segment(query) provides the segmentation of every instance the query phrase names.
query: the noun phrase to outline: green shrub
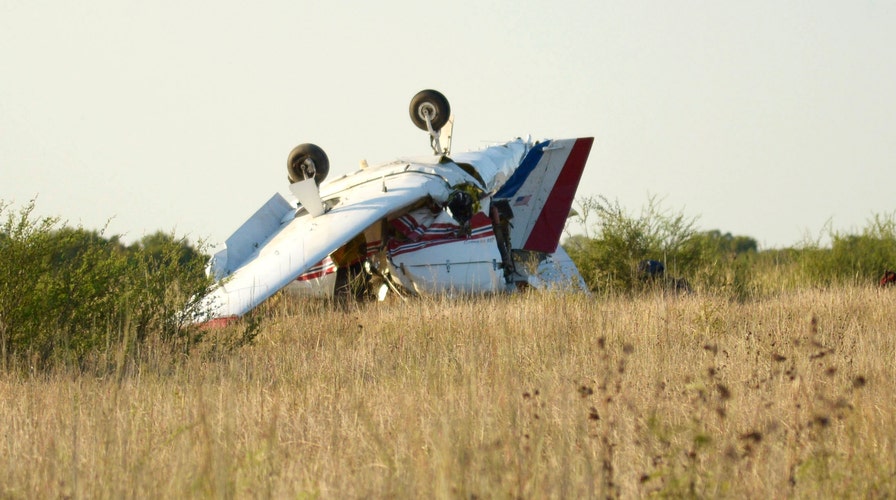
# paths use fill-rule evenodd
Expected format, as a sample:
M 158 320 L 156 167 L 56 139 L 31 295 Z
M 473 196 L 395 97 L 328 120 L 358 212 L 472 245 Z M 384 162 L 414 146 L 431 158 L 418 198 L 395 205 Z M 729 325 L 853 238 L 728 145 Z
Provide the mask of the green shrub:
M 817 286 L 827 286 L 835 284 L 865 284 L 874 283 L 884 270 L 893 269 L 896 264 L 896 219 L 893 213 L 885 215 L 876 214 L 868 221 L 868 225 L 862 229 L 860 234 L 850 234 L 827 229 L 831 244 L 830 248 L 823 248 L 818 241 L 804 243 L 798 261 L 798 269 L 805 281 Z
M 749 293 L 750 270 L 747 255 L 756 253 L 757 245 L 752 238 L 717 231 L 697 232 L 696 219 L 663 208 L 654 196 L 649 199 L 647 205 L 638 216 L 629 215 L 617 202 L 612 203 L 602 197 L 579 200 L 579 221 L 587 233 L 568 238 L 564 247 L 578 266 L 586 282 L 593 291 L 600 293 L 633 293 L 648 286 L 638 277 L 637 266 L 641 260 L 657 260 L 665 263 L 667 277 L 685 278 L 691 285 L 706 289 L 719 289 L 727 287 L 739 295 Z
M 580 199 L 579 219 L 586 231 L 586 236 L 569 239 L 564 247 L 578 266 L 588 286 L 594 291 L 603 293 L 633 290 L 637 284 L 637 266 L 639 261 L 646 259 L 666 261 L 668 271 L 676 272 L 692 258 L 685 243 L 693 233 L 694 220 L 686 219 L 683 215 L 670 213 L 661 209 L 655 198 L 650 198 L 647 206 L 638 217 L 631 216 L 616 202 L 610 203 L 605 197 Z M 589 227 L 589 220 L 597 216 L 594 227 Z M 587 236 L 591 230 L 597 232 L 593 238 Z
M 182 324 L 180 311 L 196 306 L 196 299 L 210 284 L 203 271 L 207 258 L 184 240 L 164 233 L 156 233 L 129 247 L 122 244 L 118 237 L 106 238 L 102 232 L 67 227 L 56 217 L 33 218 L 34 205 L 33 201 L 16 213 L 10 212 L 8 204 L 0 203 L 0 216 L 6 212 L 6 220 L 0 228 L 0 358 L 6 366 L 17 363 L 39 370 L 60 362 L 80 366 L 85 362 L 114 352 L 132 356 L 142 344 L 152 339 L 170 348 L 184 348 L 196 341 L 201 332 Z
M 637 275 L 637 264 L 642 260 L 651 259 L 665 262 L 667 275 L 686 278 L 693 289 L 739 299 L 779 293 L 783 291 L 843 284 L 874 284 L 885 269 L 896 269 L 896 219 L 893 214 L 874 216 L 858 235 L 829 230 L 830 247 L 823 247 L 819 241 L 808 241 L 795 248 L 759 250 L 755 239 L 747 236 L 737 236 L 717 230 L 696 231 L 695 220 L 662 208 L 655 198 L 651 198 L 638 216 L 630 215 L 616 203 L 610 203 L 603 197 L 579 200 L 578 222 L 585 228 L 585 234 L 568 237 L 564 245 L 592 291 L 600 293 L 633 293 L 645 288 Z

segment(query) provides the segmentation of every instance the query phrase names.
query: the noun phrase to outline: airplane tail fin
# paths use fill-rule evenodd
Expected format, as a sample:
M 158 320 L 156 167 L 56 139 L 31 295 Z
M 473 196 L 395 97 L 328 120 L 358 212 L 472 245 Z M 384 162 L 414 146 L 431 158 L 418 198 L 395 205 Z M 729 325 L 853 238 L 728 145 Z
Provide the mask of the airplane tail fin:
M 510 239 L 512 248 L 552 254 L 556 251 L 583 171 L 593 143 L 593 137 L 548 141 L 534 145 L 513 174 L 495 195 L 493 199 L 506 199 L 513 212 L 513 226 Z

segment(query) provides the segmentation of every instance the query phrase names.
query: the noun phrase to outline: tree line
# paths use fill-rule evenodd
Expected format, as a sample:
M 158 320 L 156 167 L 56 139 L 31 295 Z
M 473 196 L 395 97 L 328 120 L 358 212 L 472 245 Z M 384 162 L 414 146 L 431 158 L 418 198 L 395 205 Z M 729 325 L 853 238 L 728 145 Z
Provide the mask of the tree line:
M 34 201 L 17 211 L 0 201 L 0 369 L 16 368 L 39 370 L 62 365 L 98 370 L 118 370 L 153 351 L 188 353 L 198 345 L 229 348 L 251 341 L 258 332 L 258 321 L 252 319 L 224 337 L 209 340 L 208 331 L 190 324 L 190 313 L 200 314 L 199 300 L 213 284 L 204 271 L 209 257 L 202 243 L 194 245 L 185 238 L 159 231 L 126 246 L 119 236 L 106 237 L 105 231 L 70 227 L 56 217 L 34 217 Z M 893 215 L 874 216 L 858 235 L 830 231 L 830 247 L 811 241 L 789 249 L 760 250 L 755 239 L 716 230 L 699 230 L 695 219 L 665 208 L 653 197 L 639 214 L 631 214 L 618 204 L 601 197 L 578 199 L 577 218 L 585 234 L 570 235 L 563 244 L 594 295 L 636 294 L 659 290 L 681 292 L 679 287 L 669 290 L 667 284 L 687 280 L 687 290 L 700 294 L 721 294 L 737 300 L 758 299 L 801 288 L 874 284 L 884 270 L 896 267 L 896 222 Z M 647 280 L 638 265 L 645 260 L 662 261 L 668 281 Z
M 638 272 L 638 264 L 646 259 L 664 262 L 668 275 L 686 278 L 695 292 L 724 294 L 737 299 L 759 298 L 801 288 L 846 285 L 874 285 L 885 270 L 896 268 L 896 218 L 893 214 L 873 216 L 859 234 L 845 233 L 828 229 L 830 246 L 822 246 L 819 241 L 806 241 L 791 248 L 760 250 L 755 238 L 712 230 L 702 231 L 697 228 L 697 219 L 666 208 L 653 196 L 639 214 L 633 214 L 603 197 L 589 197 L 578 200 L 577 220 L 586 233 L 568 237 L 563 246 L 578 267 L 591 291 L 600 294 L 631 294 L 658 286 Z

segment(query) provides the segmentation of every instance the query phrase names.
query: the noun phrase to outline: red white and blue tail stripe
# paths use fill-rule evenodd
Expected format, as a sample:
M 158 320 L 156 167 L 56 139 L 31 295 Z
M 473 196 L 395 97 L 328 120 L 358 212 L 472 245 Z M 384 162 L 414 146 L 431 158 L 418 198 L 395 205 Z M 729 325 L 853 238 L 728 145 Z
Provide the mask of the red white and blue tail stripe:
M 493 199 L 507 199 L 513 212 L 511 236 L 511 248 L 550 253 L 556 252 L 578 185 L 593 143 L 593 138 L 584 138 L 548 141 L 536 144 L 529 152 L 513 174 L 495 195 Z

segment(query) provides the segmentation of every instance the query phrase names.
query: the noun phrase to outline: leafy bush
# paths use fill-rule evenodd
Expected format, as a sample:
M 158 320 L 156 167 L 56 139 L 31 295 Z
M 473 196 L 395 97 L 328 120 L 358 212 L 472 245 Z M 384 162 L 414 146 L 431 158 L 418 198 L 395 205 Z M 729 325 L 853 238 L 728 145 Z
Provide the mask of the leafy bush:
M 829 230 L 830 247 L 823 247 L 818 240 L 805 242 L 797 248 L 759 250 L 755 239 L 714 230 L 695 231 L 695 219 L 662 208 L 655 198 L 651 198 L 638 216 L 630 215 L 616 203 L 610 203 L 603 197 L 579 200 L 579 222 L 585 229 L 585 235 L 572 236 L 563 244 L 592 290 L 601 293 L 633 293 L 645 288 L 637 273 L 638 262 L 649 259 L 665 262 L 667 275 L 686 278 L 694 289 L 740 299 L 798 289 L 843 284 L 873 284 L 884 270 L 896 268 L 896 219 L 893 214 L 874 216 L 859 235 Z
M 113 352 L 130 356 L 151 339 L 171 348 L 187 348 L 201 336 L 201 332 L 182 324 L 180 311 L 197 307 L 196 298 L 211 284 L 204 272 L 205 256 L 182 239 L 163 233 L 156 233 L 129 247 L 122 244 L 118 237 L 107 238 L 100 232 L 67 227 L 54 217 L 33 218 L 34 201 L 15 213 L 8 211 L 9 205 L 0 203 L 0 215 L 6 212 L 6 220 L 0 228 L 0 358 L 5 365 L 20 362 L 39 370 L 57 362 L 78 365 L 103 353 Z
M 877 214 L 873 216 L 859 234 L 850 234 L 827 229 L 831 243 L 830 248 L 823 248 L 818 241 L 804 243 L 796 267 L 803 281 L 818 286 L 826 286 L 834 284 L 850 284 L 873 283 L 886 269 L 893 269 L 896 264 L 896 219 L 892 213 L 884 215 Z
M 611 203 L 604 197 L 580 199 L 579 220 L 587 234 L 570 237 L 563 246 L 578 266 L 586 282 L 593 291 L 601 293 L 629 293 L 644 288 L 645 284 L 638 275 L 638 263 L 643 260 L 656 260 L 665 262 L 667 276 L 685 279 L 704 288 L 730 286 L 745 290 L 748 272 L 743 259 L 737 260 L 739 256 L 756 251 L 757 245 L 754 239 L 718 231 L 700 232 L 696 230 L 696 218 L 688 218 L 683 213 L 666 210 L 653 196 L 638 216 L 629 215 L 617 202 Z
M 694 257 L 685 243 L 694 232 L 694 220 L 685 218 L 682 214 L 673 214 L 661 209 L 655 198 L 650 199 L 647 206 L 638 217 L 631 216 L 616 202 L 611 204 L 605 197 L 581 199 L 579 212 L 580 222 L 589 232 L 588 221 L 595 215 L 598 219 L 595 228 L 597 233 L 594 238 L 586 237 L 570 238 L 564 247 L 578 266 L 586 282 L 592 290 L 600 292 L 630 290 L 636 288 L 638 262 L 645 259 L 654 259 L 666 262 L 670 271 L 678 270 Z

